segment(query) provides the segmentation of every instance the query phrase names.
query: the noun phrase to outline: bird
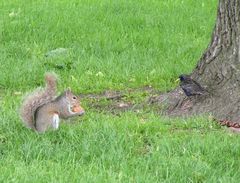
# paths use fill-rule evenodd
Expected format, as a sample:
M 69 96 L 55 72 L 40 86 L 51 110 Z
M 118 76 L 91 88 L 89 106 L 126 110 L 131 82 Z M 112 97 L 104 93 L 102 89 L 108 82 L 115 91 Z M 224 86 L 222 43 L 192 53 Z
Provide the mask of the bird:
M 191 78 L 190 75 L 187 75 L 183 74 L 179 76 L 180 84 L 180 86 L 184 92 L 187 97 L 199 95 L 202 95 L 206 93 L 207 91 L 198 83 Z

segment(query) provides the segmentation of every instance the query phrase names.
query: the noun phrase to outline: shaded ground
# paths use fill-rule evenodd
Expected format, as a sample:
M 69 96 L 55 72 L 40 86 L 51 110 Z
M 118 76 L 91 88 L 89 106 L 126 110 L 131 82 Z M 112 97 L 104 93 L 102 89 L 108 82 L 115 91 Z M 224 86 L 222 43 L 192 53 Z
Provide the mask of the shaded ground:
M 99 112 L 110 113 L 116 115 L 120 115 L 124 112 L 130 111 L 138 113 L 147 113 L 153 112 L 159 114 L 163 114 L 174 117 L 180 116 L 182 117 L 186 116 L 193 111 L 193 107 L 196 105 L 196 101 L 200 100 L 204 100 L 204 96 L 198 96 L 194 98 L 185 96 L 181 88 L 177 88 L 169 92 L 163 93 L 149 86 L 135 89 L 127 89 L 122 91 L 108 90 L 98 94 L 83 94 L 79 96 L 85 101 L 88 108 L 94 109 Z M 239 124 L 232 121 L 220 120 L 216 120 L 213 116 L 209 114 L 209 119 L 217 123 L 222 126 L 227 126 L 231 132 L 240 132 Z M 239 125 L 235 128 L 236 124 Z M 173 129 L 174 131 L 178 129 Z
M 110 113 L 118 115 L 123 112 L 132 111 L 137 113 L 142 111 L 147 112 L 153 111 L 157 113 L 162 113 L 164 107 L 163 103 L 159 102 L 159 96 L 161 96 L 163 101 L 162 102 L 164 101 L 164 94 L 150 86 L 145 86 L 145 87 L 133 89 L 127 89 L 122 91 L 108 90 L 98 94 L 82 94 L 79 96 L 83 99 L 81 100 L 86 101 L 87 108 L 88 107 L 92 109 L 95 109 L 100 112 L 103 112 Z
M 101 93 L 97 94 L 81 94 L 80 96 L 86 103 L 87 107 L 94 109 L 98 111 L 107 112 L 114 114 L 119 114 L 122 112 L 130 111 L 137 112 L 143 111 L 146 112 L 153 112 L 161 114 L 165 114 L 169 116 L 182 116 L 190 110 L 193 105 L 191 98 L 186 98 L 182 90 L 178 88 L 172 91 L 163 93 L 149 86 L 139 88 L 122 90 L 122 91 L 111 90 L 107 90 Z M 176 107 L 180 107 L 181 110 L 175 110 Z
M 115 114 L 119 114 L 123 112 L 132 111 L 137 113 L 142 111 L 147 112 L 154 112 L 160 114 L 164 114 L 170 116 L 186 116 L 191 111 L 194 104 L 192 98 L 193 97 L 186 97 L 183 92 L 181 88 L 177 88 L 169 92 L 164 93 L 159 91 L 149 86 L 139 88 L 122 90 L 122 91 L 111 90 L 107 90 L 101 93 L 97 94 L 81 94 L 80 96 L 86 103 L 87 107 L 92 108 L 90 109 L 95 109 L 100 112 L 103 112 Z

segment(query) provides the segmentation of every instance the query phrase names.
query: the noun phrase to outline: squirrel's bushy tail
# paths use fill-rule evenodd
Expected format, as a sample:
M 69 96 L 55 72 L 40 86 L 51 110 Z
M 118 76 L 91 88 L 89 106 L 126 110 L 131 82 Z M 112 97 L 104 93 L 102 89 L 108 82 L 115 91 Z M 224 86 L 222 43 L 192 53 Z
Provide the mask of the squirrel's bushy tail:
M 38 89 L 24 98 L 23 102 L 20 108 L 20 115 L 25 125 L 30 128 L 35 129 L 34 115 L 38 107 L 39 107 L 55 99 L 56 94 L 57 90 L 57 77 L 55 74 L 51 73 L 46 73 L 45 76 L 46 83 L 46 87 L 43 89 Z

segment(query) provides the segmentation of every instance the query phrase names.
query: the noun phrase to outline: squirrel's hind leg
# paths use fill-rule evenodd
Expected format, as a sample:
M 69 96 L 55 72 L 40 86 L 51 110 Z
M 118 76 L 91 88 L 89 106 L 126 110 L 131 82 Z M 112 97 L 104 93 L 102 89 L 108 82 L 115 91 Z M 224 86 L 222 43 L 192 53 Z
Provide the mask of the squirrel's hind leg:
M 44 111 L 38 111 L 37 115 L 36 116 L 36 126 L 35 124 L 37 132 L 42 133 L 49 129 L 50 126 L 50 128 L 52 127 L 54 128 L 53 124 L 54 122 L 53 118 L 54 114 L 48 114 Z

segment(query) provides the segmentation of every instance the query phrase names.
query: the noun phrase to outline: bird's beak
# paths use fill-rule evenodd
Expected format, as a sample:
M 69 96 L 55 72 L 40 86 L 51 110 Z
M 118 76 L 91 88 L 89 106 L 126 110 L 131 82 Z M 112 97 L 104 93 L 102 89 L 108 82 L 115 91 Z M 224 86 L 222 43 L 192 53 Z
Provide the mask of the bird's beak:
M 178 83 L 180 81 L 179 77 L 176 81 L 175 79 L 175 83 Z

